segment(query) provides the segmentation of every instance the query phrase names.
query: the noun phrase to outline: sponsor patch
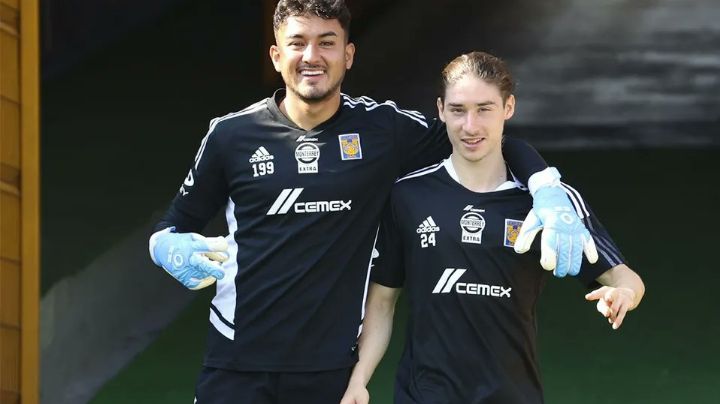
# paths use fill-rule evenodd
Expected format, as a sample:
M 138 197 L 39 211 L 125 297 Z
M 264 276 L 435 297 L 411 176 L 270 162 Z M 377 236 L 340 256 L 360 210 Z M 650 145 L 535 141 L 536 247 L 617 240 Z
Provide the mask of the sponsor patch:
M 484 210 L 478 209 L 473 209 L 469 212 L 464 214 L 461 218 L 460 225 L 462 232 L 461 241 L 464 243 L 481 244 L 482 240 L 482 233 L 485 227 L 485 219 L 478 212 L 484 212 Z
M 514 247 L 517 238 L 521 227 L 523 223 L 523 221 L 511 219 L 505 219 L 504 245 L 504 246 L 509 247 Z
M 312 143 L 302 143 L 296 147 L 295 153 L 295 157 L 298 164 L 298 173 L 303 174 L 314 173 L 318 173 L 318 162 L 320 155 L 320 150 L 318 146 Z
M 355 160 L 362 159 L 362 151 L 360 142 L 360 138 L 358 133 L 354 133 L 350 134 L 343 134 L 338 136 L 340 146 L 341 158 L 343 160 Z

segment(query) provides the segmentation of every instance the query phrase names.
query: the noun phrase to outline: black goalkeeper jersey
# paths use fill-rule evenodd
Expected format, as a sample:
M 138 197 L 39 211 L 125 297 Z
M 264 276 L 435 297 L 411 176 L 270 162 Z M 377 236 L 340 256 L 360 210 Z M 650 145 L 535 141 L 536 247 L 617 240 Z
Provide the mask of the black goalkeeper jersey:
M 379 255 L 373 262 L 371 280 L 385 286 L 406 289 L 410 310 L 405 349 L 397 373 L 396 403 L 448 404 L 493 403 L 543 403 L 536 349 L 536 304 L 547 278 L 551 275 L 539 265 L 539 246 L 535 242 L 530 252 L 522 255 L 514 253 L 513 245 L 523 219 L 532 207 L 532 199 L 525 190 L 505 184 L 508 189 L 484 193 L 473 192 L 460 185 L 449 160 L 409 175 L 399 181 L 392 190 L 390 202 L 385 212 L 376 246 Z M 600 274 L 624 261 L 613 242 L 577 192 L 567 187 L 569 193 L 597 244 L 600 257 L 596 264 L 584 263 L 578 278 L 589 287 Z
M 239 112 L 214 119 L 195 157 L 195 162 L 157 230 L 175 225 L 178 232 L 199 232 L 221 207 L 225 205 L 229 230 L 230 260 L 223 265 L 226 275 L 219 281 L 211 307 L 208 346 L 204 362 L 205 366 L 247 371 L 304 371 L 327 370 L 351 366 L 357 360 L 355 349 L 369 277 L 369 261 L 381 213 L 394 181 L 401 175 L 440 160 L 451 151 L 444 126 L 438 121 L 428 121 L 418 112 L 399 109 L 393 102 L 378 103 L 366 97 L 354 98 L 342 94 L 342 105 L 332 118 L 310 131 L 297 127 L 278 109 L 285 90 L 280 90 L 272 97 L 258 102 Z M 527 175 L 545 167 L 530 166 L 540 160 L 521 150 L 513 154 L 521 161 L 515 163 Z

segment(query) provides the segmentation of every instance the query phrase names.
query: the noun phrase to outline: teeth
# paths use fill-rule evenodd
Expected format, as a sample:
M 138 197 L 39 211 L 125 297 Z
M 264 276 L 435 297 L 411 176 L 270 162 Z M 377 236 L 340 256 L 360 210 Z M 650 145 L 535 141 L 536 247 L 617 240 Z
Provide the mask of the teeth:
M 316 71 L 304 70 L 300 72 L 304 75 L 311 76 L 315 76 L 323 74 L 323 72 L 321 71 Z
M 475 144 L 479 143 L 482 139 L 477 139 L 469 140 L 471 139 L 467 139 L 463 141 L 470 144 Z

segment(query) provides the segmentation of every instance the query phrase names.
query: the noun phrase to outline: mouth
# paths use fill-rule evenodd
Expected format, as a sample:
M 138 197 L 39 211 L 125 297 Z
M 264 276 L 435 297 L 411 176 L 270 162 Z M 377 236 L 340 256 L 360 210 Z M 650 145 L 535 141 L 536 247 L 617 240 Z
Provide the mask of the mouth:
M 305 77 L 312 78 L 321 76 L 325 74 L 326 73 L 325 69 L 319 68 L 313 68 L 305 67 L 307 68 L 302 68 L 298 69 L 298 73 L 303 77 Z
M 478 145 L 486 139 L 485 137 L 478 137 L 476 138 L 467 138 L 461 139 L 462 143 L 469 147 L 474 147 Z

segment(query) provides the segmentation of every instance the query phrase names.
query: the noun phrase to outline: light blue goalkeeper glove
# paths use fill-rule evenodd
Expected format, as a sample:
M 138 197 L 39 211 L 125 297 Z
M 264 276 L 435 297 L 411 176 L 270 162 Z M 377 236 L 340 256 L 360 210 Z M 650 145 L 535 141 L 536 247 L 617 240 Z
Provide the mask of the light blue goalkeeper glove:
M 196 233 L 175 233 L 173 227 L 154 233 L 150 239 L 149 247 L 151 257 L 154 263 L 162 268 L 186 287 L 192 290 L 199 290 L 212 284 L 225 276 L 220 264 L 229 258 L 227 251 L 228 245 L 226 240 L 222 237 L 207 238 Z
M 563 277 L 569 274 L 575 277 L 580 271 L 583 251 L 589 263 L 596 263 L 598 255 L 593 238 L 583 224 L 567 194 L 559 181 L 560 176 L 556 169 L 550 168 L 551 180 L 535 189 L 533 193 L 533 207 L 525 219 L 513 247 L 517 253 L 523 253 L 529 250 L 534 239 L 539 231 L 543 230 L 541 238 L 541 266 L 547 270 L 552 270 L 556 277 Z

